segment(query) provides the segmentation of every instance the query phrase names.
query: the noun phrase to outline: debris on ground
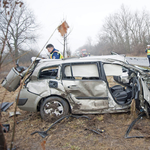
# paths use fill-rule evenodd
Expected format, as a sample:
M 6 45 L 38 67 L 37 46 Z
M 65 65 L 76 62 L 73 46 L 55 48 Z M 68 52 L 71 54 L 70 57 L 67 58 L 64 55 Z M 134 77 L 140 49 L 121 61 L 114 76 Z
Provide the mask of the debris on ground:
M 0 104 L 0 108 L 1 112 L 4 111 L 4 112 L 15 102 L 8 103 L 10 102 L 4 102 Z
M 37 133 L 44 138 L 48 135 L 47 132 L 57 123 L 61 121 L 66 118 L 73 117 L 78 119 L 81 118 L 85 118 L 89 120 L 90 118 L 88 116 L 84 116 L 80 115 L 82 116 L 74 115 L 68 115 L 64 116 L 57 120 L 45 131 L 36 131 L 30 134 L 33 135 L 36 133 Z
M 97 129 L 97 131 L 92 129 L 86 128 L 84 129 L 87 130 L 88 130 L 100 135 L 102 135 L 100 134 L 104 132 L 104 130 L 101 130 Z
M 7 133 L 10 129 L 10 125 L 8 124 L 2 124 L 2 129 L 4 133 Z
M 21 115 L 21 114 L 18 110 L 16 113 L 12 112 L 9 112 L 9 117 L 11 117 L 15 115 Z

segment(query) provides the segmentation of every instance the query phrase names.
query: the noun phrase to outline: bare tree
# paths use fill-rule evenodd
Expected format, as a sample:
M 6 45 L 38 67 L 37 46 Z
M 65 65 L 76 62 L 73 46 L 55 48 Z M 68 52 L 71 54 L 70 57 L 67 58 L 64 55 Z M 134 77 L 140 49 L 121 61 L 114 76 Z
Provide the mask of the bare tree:
M 4 53 L 6 42 L 7 42 L 8 34 L 9 27 L 13 17 L 14 13 L 15 10 L 17 5 L 19 4 L 20 6 L 21 7 L 23 3 L 21 2 L 23 1 L 17 0 L 13 1 L 14 5 L 15 6 L 11 9 L 10 8 L 12 5 L 12 1 L 6 0 L 0 0 L 0 26 L 3 24 L 2 14 L 3 15 L 5 14 L 7 17 L 8 18 L 8 22 L 6 26 L 5 27 L 6 31 L 5 29 L 5 33 L 4 30 L 1 30 L 0 33 L 0 46 L 1 44 L 0 51 L 0 69 L 1 71 L 1 66 L 3 61 L 2 58 L 3 53 Z M 0 149 L 3 150 L 7 150 L 7 147 L 5 139 L 2 128 L 1 121 L 0 123 Z M 1 112 L 0 114 L 0 120 L 1 118 Z M 9 11 L 11 10 L 11 12 Z M 3 99 L 2 100 L 3 102 Z
M 23 4 L 22 0 L 0 0 L 0 69 L 1 71 L 1 66 L 7 55 L 3 55 L 6 53 L 10 54 L 8 52 L 8 51 L 12 52 L 12 50 L 15 50 L 17 57 L 18 51 L 24 45 L 25 44 L 22 44 L 28 40 L 32 41 L 36 39 L 35 38 L 34 34 L 31 34 L 35 28 L 34 19 L 32 13 L 27 10 Z M 0 149 L 3 150 L 7 150 L 7 147 L 4 135 L 2 130 L 2 126 L 0 121 Z M 2 98 L 2 102 L 3 104 L 3 99 L 5 98 Z M 1 112 L 0 114 L 0 120 L 1 118 Z
M 4 60 L 3 58 L 2 60 L 2 57 L 4 53 L 5 48 L 8 36 L 9 27 L 11 22 L 16 8 L 18 4 L 20 4 L 20 8 L 21 7 L 23 3 L 22 2 L 18 0 L 12 1 L 7 0 L 4 0 L 0 1 L 0 19 L 1 17 L 0 22 L 0 42 L 1 46 L 0 49 L 1 47 L 0 52 L 0 69 L 2 64 Z M 3 23 L 5 23 L 3 21 L 3 17 L 1 16 L 5 15 L 7 18 L 7 24 L 4 24 L 6 26 L 5 27 L 5 32 L 2 27 L 3 27 Z M 12 6 L 13 3 L 13 8 Z
M 115 50 L 122 51 L 123 49 L 127 49 L 127 51 L 130 51 L 130 46 L 129 41 L 130 41 L 129 37 L 128 24 L 130 23 L 131 17 L 130 11 L 123 6 L 121 8 L 121 12 L 113 14 L 106 18 L 105 22 L 102 29 L 102 35 L 99 37 L 104 40 L 107 39 L 108 43 L 108 44 L 112 45 L 112 49 Z
M 13 16 L 10 22 L 10 18 L 6 13 L 2 13 L 1 15 L 2 21 L 1 19 L 0 30 L 2 36 L 0 40 L 2 41 L 6 34 L 7 31 L 7 50 L 5 47 L 5 51 L 7 51 L 9 50 L 11 53 L 13 50 L 15 58 L 17 58 L 20 50 L 27 50 L 27 46 L 26 43 L 31 42 L 31 43 L 35 42 L 35 41 L 37 37 L 36 33 L 36 29 L 38 29 L 38 25 L 35 23 L 35 19 L 33 13 L 24 5 L 21 7 L 15 3 L 11 3 L 12 10 L 14 10 L 11 14 L 13 13 Z M 13 1 L 15 2 L 15 0 L 11 0 Z M 4 56 L 3 59 L 5 58 Z M 9 27 L 8 25 L 9 23 Z
M 99 34 L 99 44 L 97 45 L 103 45 L 107 40 L 107 46 L 105 46 L 105 49 L 101 47 L 102 49 L 102 51 L 109 51 L 109 49 L 113 51 L 124 53 L 131 53 L 129 52 L 135 53 L 135 52 L 139 53 L 139 51 L 143 52 L 142 51 L 150 39 L 150 24 L 149 17 L 150 19 L 150 14 L 144 10 L 145 11 L 139 12 L 140 11 L 132 12 L 128 9 L 128 8 L 123 5 L 122 4 L 121 9 L 118 13 L 115 13 L 107 17 L 100 33 Z

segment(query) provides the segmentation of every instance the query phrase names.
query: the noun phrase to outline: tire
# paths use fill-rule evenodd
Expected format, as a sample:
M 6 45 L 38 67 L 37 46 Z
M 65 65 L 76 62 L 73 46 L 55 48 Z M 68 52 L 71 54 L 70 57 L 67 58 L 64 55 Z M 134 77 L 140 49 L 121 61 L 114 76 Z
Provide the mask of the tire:
M 42 103 L 40 108 L 40 112 L 42 119 L 44 119 L 46 121 L 51 122 L 55 121 L 63 116 L 67 115 L 69 112 L 69 107 L 67 102 L 61 98 L 54 96 L 52 97 L 46 98 L 43 103 Z

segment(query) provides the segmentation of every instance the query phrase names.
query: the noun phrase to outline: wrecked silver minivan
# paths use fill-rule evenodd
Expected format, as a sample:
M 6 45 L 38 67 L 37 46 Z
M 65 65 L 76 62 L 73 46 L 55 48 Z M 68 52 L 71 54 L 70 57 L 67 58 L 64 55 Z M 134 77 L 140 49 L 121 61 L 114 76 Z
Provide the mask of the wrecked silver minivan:
M 62 60 L 40 59 L 40 58 L 33 60 L 29 68 L 23 69 L 19 72 L 17 67 L 12 69 L 6 78 L 3 81 L 1 85 L 10 91 L 15 91 L 19 85 L 19 81 L 24 78 L 24 84 L 19 96 L 18 107 L 23 110 L 35 112 L 40 111 L 41 116 L 44 120 L 48 120 L 54 117 L 58 118 L 69 113 L 76 114 L 95 114 L 112 113 L 125 112 L 129 111 L 130 105 L 133 99 L 135 99 L 137 109 L 141 111 L 145 111 L 147 115 L 149 114 L 150 96 L 150 76 L 149 71 L 134 66 L 127 63 L 124 56 L 118 55 L 109 55 L 105 56 L 102 56 L 79 58 L 66 59 Z

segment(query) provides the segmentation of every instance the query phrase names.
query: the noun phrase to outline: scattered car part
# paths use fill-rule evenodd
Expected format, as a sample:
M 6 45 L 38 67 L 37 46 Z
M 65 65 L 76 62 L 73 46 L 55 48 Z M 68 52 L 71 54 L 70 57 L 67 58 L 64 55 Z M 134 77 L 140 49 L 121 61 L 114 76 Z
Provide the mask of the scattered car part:
M 21 113 L 17 111 L 14 115 L 14 112 L 9 112 L 9 117 L 11 117 L 15 115 L 21 115 Z
M 36 131 L 30 134 L 33 135 L 36 133 L 37 133 L 44 138 L 49 135 L 46 133 L 57 123 L 66 118 L 73 117 L 78 118 L 82 118 L 80 117 L 90 119 L 89 117 L 85 116 L 69 115 L 65 115 L 67 116 L 62 116 L 61 118 L 57 120 L 45 131 Z
M 106 131 L 102 129 L 103 130 L 97 129 L 100 133 L 104 133 Z
M 100 133 L 104 133 L 104 130 L 101 130 L 97 129 L 97 131 L 92 129 L 86 128 L 84 129 L 87 130 L 88 130 L 100 135 L 102 134 Z
M 28 70 L 28 68 L 21 66 L 19 66 L 18 61 L 19 63 L 19 59 L 16 64 L 16 67 L 13 67 L 6 77 L 5 78 L 1 83 L 3 87 L 7 89 L 9 92 L 14 91 L 19 87 L 20 83 L 20 82 L 28 71 L 30 74 L 34 68 L 35 65 L 36 67 L 36 62 L 37 64 L 36 60 L 34 65 L 32 65 L 32 62 L 29 67 L 30 68 L 32 69 Z
M 70 115 L 64 116 L 59 119 L 52 124 L 46 131 L 36 131 L 30 134 L 32 135 L 36 133 L 37 133 L 43 137 L 44 138 L 48 135 L 47 132 L 57 123 L 66 118 L 69 118 L 71 116 Z
M 146 114 L 144 113 L 143 113 L 139 114 L 139 115 L 129 126 L 126 132 L 125 137 L 126 138 L 144 138 L 144 136 L 128 136 L 128 135 L 130 132 L 132 128 L 139 119 L 142 119 L 140 118 Z
M 23 121 L 27 120 L 29 118 L 24 118 L 26 119 L 22 119 L 18 121 L 17 120 L 17 124 L 18 124 Z
M 22 119 L 18 121 L 17 122 L 18 125 L 19 123 L 26 120 L 30 118 L 30 116 L 32 116 L 31 112 L 30 114 L 26 115 L 27 116 Z
M 10 102 L 4 102 L 0 104 L 0 110 L 5 112 L 14 102 L 8 103 Z
M 9 92 L 14 91 L 19 87 L 21 79 L 22 78 L 20 74 L 16 69 L 17 68 L 13 67 L 5 79 L 3 80 L 1 84 L 2 84 L 2 86 L 6 88 Z
M 70 116 L 78 119 L 81 118 L 85 118 L 89 120 L 92 119 L 87 116 L 81 115 L 72 115 Z
M 2 129 L 4 133 L 7 133 L 10 129 L 10 125 L 8 124 L 2 124 Z

